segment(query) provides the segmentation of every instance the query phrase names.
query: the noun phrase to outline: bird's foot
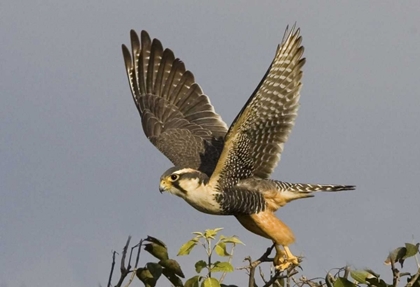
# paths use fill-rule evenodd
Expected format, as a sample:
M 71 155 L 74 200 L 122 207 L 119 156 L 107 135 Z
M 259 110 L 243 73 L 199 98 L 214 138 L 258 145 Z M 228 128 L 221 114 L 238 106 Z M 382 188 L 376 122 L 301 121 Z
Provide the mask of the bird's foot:
M 294 267 L 299 265 L 299 260 L 297 257 L 293 256 L 292 258 L 288 258 L 278 261 L 280 262 L 275 263 L 275 268 L 280 271 L 283 271 L 291 267 Z
M 274 262 L 275 268 L 280 271 L 284 271 L 290 267 L 298 266 L 299 264 L 299 258 L 293 255 L 287 246 L 284 246 L 284 251 L 276 247 L 277 254 L 276 255 L 273 262 Z

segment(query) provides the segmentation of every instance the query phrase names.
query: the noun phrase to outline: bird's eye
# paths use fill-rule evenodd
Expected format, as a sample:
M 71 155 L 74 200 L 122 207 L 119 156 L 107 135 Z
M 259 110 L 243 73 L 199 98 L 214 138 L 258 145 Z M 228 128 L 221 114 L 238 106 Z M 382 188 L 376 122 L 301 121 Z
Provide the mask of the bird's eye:
M 180 176 L 176 174 L 172 174 L 170 177 L 172 181 L 176 181 L 179 177 Z

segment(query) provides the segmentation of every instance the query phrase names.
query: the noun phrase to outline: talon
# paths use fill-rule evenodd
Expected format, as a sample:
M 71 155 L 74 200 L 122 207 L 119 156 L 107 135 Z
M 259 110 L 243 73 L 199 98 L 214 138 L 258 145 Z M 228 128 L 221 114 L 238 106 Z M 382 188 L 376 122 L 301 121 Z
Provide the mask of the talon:
M 282 271 L 292 266 L 298 266 L 299 264 L 299 259 L 291 253 L 290 249 L 286 246 L 284 246 L 284 251 L 280 249 L 281 248 L 276 246 L 276 251 L 277 253 L 275 257 L 273 262 L 277 270 Z
M 293 264 L 294 265 L 299 265 L 299 261 L 298 257 L 294 256 L 291 252 L 289 248 L 286 246 L 284 246 L 285 251 L 287 258 L 287 260 Z

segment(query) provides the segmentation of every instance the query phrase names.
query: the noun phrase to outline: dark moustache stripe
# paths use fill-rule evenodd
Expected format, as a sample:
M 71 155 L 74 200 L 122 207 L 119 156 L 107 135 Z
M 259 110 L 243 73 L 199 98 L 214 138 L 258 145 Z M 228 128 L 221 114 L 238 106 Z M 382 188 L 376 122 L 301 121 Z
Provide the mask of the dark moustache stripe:
M 176 181 L 172 183 L 174 187 L 178 189 L 180 191 L 185 194 L 187 194 L 187 191 L 182 188 L 179 184 L 179 181 Z

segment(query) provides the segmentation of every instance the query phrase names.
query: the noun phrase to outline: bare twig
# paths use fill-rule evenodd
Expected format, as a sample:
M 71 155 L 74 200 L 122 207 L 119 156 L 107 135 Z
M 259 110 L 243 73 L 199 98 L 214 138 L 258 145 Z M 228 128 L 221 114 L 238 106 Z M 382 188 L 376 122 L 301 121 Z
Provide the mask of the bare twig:
M 271 247 L 267 248 L 266 252 L 257 260 L 251 263 L 251 264 L 254 268 L 256 267 L 263 262 L 273 262 L 273 259 L 268 257 L 271 253 L 275 246 L 275 244 L 274 243 Z
M 116 251 L 113 251 L 112 261 L 111 270 L 109 276 L 109 278 L 107 286 L 110 287 L 111 287 L 111 281 L 113 273 L 113 272 L 115 265 L 115 257 Z
M 123 249 L 121 261 L 121 265 L 120 268 L 122 273 L 124 273 L 128 270 L 127 269 L 125 266 L 125 261 L 126 257 L 129 244 L 131 240 L 131 236 L 129 236 L 127 240 L 126 244 Z
M 129 257 L 127 269 L 130 270 L 131 268 L 131 262 L 133 250 L 137 247 L 139 246 L 137 245 L 136 245 L 132 247 L 131 246 L 130 255 Z
M 280 271 L 276 271 L 275 273 L 265 285 L 262 286 L 264 287 L 270 287 L 276 280 L 281 279 L 285 279 L 289 278 L 298 273 L 298 271 L 296 270 L 292 270 L 291 272 L 285 275 L 281 275 L 281 273 Z
M 130 277 L 129 282 L 124 287 L 128 287 L 131 283 L 136 275 L 136 272 L 140 256 L 141 249 L 143 242 L 142 238 L 137 245 L 131 247 L 128 261 L 126 266 L 126 259 L 129 246 L 131 240 L 131 236 L 129 236 L 124 247 L 121 255 L 120 268 L 121 273 L 118 282 L 114 287 L 121 287 L 128 274 L 132 273 Z M 111 271 L 109 276 L 108 285 L 107 287 L 112 287 L 111 281 L 112 281 L 113 272 L 115 267 L 115 258 L 118 253 L 114 251 L 113 253 Z M 137 253 L 134 269 L 132 269 L 131 262 L 133 255 L 134 248 L 138 248 Z
M 313 281 L 317 279 L 319 280 L 320 278 L 321 280 L 324 278 L 316 277 L 311 279 L 307 279 L 307 278 L 303 276 L 298 280 L 300 280 L 302 284 L 298 286 L 304 286 L 305 284 L 311 287 L 318 287 L 322 286 L 322 283 L 319 283 Z
M 135 267 L 136 270 L 137 268 L 140 257 L 140 253 L 143 242 L 143 239 L 141 239 L 138 244 L 138 250 L 136 258 Z
M 260 276 L 264 283 L 267 283 L 267 281 L 264 276 L 264 274 L 260 265 L 259 267 L 258 265 L 259 269 Z
M 125 287 L 129 287 L 129 286 L 132 282 L 134 278 L 136 275 L 136 269 L 135 269 L 131 271 L 130 272 L 132 273 L 128 282 L 125 286 Z
M 249 261 L 249 266 L 238 268 L 240 270 L 245 269 L 249 271 L 249 278 L 248 287 L 254 287 L 255 279 L 255 270 L 257 266 L 263 262 L 271 262 L 274 260 L 273 259 L 268 257 L 271 253 L 274 247 L 275 247 L 275 243 L 269 248 L 267 248 L 266 252 L 257 260 L 256 261 L 252 261 L 251 257 L 246 257 L 244 261 Z
M 395 263 L 394 259 L 390 256 L 391 270 L 392 268 L 393 278 L 393 287 L 397 287 L 399 282 L 399 270 L 395 268 Z
M 120 268 L 121 272 L 120 278 L 116 286 L 117 287 L 121 287 L 124 280 L 130 271 L 125 266 L 125 260 L 129 244 L 131 240 L 131 236 L 129 236 L 125 245 L 123 249 Z
M 287 270 L 286 287 L 290 287 L 291 285 L 291 279 L 295 285 L 301 287 L 305 285 L 306 284 L 310 286 L 312 285 L 307 282 L 307 281 L 311 281 L 314 279 L 307 280 L 305 276 L 303 276 L 297 280 L 293 277 L 294 275 L 298 273 L 298 271 L 297 270 L 293 268 L 294 269 L 289 269 Z M 301 266 L 297 266 L 295 267 L 299 267 Z M 322 284 L 319 285 L 322 286 Z M 312 283 L 314 282 L 310 282 Z
M 248 260 L 250 264 L 249 269 L 249 280 L 248 287 L 254 287 L 255 283 L 255 269 L 257 265 L 253 265 L 253 263 L 251 257 L 247 257 L 246 260 Z
M 298 280 L 293 277 L 291 278 L 289 278 L 291 277 L 287 278 L 287 282 L 286 286 L 289 287 L 290 287 L 290 279 L 293 281 L 296 286 L 301 287 L 305 284 L 300 280 Z

